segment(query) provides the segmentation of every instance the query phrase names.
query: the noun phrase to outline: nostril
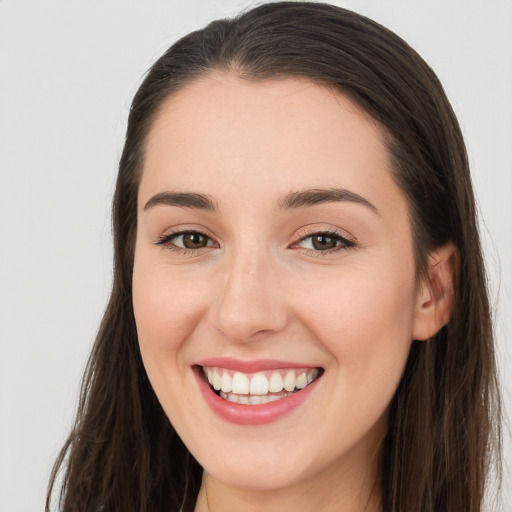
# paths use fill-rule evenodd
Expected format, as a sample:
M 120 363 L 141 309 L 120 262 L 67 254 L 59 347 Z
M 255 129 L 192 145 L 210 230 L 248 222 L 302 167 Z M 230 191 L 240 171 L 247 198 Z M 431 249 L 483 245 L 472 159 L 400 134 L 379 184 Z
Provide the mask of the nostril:
M 230 341 L 236 343 L 242 343 L 261 340 L 277 332 L 282 332 L 288 322 L 288 313 L 282 297 L 276 289 L 269 290 L 265 285 L 266 277 L 253 280 L 258 283 L 257 290 L 249 286 L 246 278 L 237 277 L 230 280 L 209 308 L 208 321 L 215 331 Z

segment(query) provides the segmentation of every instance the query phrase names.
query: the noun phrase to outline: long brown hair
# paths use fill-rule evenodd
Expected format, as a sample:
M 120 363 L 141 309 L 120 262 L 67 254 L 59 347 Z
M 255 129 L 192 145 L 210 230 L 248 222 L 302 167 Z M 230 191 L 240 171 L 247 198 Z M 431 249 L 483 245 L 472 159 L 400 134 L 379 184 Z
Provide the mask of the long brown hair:
M 425 272 L 428 251 L 450 241 L 458 247 L 460 259 L 455 285 L 455 306 L 450 323 L 428 341 L 414 341 L 404 374 L 390 407 L 389 431 L 383 445 L 383 505 L 385 512 L 480 512 L 490 463 L 493 454 L 499 468 L 500 428 L 500 400 L 496 377 L 491 320 L 467 156 L 458 122 L 434 72 L 401 38 L 371 20 L 347 10 L 321 3 L 282 2 L 265 4 L 229 20 L 218 20 L 178 41 L 151 67 L 132 103 L 113 205 L 114 253 L 114 277 L 112 293 L 84 376 L 75 425 L 55 464 L 50 481 L 46 507 L 50 510 L 50 501 L 61 469 L 63 479 L 59 497 L 61 511 L 153 511 L 193 510 L 200 483 L 201 468 L 182 443 L 161 408 L 149 382 L 140 357 L 131 299 L 138 187 L 148 133 L 157 112 L 169 95 L 198 77 L 216 70 L 229 72 L 251 81 L 301 76 L 335 88 L 352 98 L 383 127 L 394 166 L 394 178 L 408 197 L 418 274 Z

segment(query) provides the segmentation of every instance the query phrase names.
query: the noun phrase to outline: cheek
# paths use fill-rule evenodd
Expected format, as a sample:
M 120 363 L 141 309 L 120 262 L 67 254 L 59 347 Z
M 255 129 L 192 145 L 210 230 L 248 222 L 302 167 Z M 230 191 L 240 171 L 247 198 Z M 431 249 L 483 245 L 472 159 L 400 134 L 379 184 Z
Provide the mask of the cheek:
M 384 382 L 397 382 L 401 375 L 411 345 L 415 303 L 415 281 L 414 264 L 406 262 L 398 270 L 391 265 L 386 265 L 386 271 L 379 272 L 379 268 L 351 269 L 340 276 L 337 281 L 331 278 L 330 282 L 317 281 L 314 287 L 305 282 L 297 299 L 297 304 L 303 303 L 307 304 L 300 314 L 308 327 L 332 355 L 337 369 L 343 372 L 345 384 L 349 382 L 354 386 L 362 382 L 376 389 Z
M 201 289 L 187 285 L 188 280 L 174 275 L 171 279 L 169 270 L 141 264 L 139 260 L 134 266 L 133 283 L 133 307 L 141 355 L 148 378 L 161 405 L 176 429 L 189 429 L 191 423 L 200 424 L 200 415 L 191 407 L 185 415 L 183 403 L 193 402 L 189 396 L 191 386 L 187 379 L 190 379 L 186 358 L 186 352 L 183 348 L 192 335 L 204 313 Z
M 336 439 L 342 431 L 342 449 L 365 433 L 375 430 L 377 436 L 384 435 L 387 428 L 386 412 L 397 388 L 403 372 L 411 346 L 415 291 L 414 270 L 411 266 L 410 278 L 404 278 L 401 273 L 387 273 L 385 278 L 378 279 L 372 271 L 347 273 L 336 285 L 317 286 L 318 293 L 311 294 L 312 286 L 307 286 L 308 294 L 297 294 L 297 303 L 304 302 L 304 297 L 309 294 L 308 307 L 302 310 L 301 315 L 310 332 L 330 354 L 330 365 L 326 368 L 331 398 L 329 413 L 319 410 L 318 414 L 329 419 L 320 426 L 320 435 L 326 439 Z M 331 445 L 321 452 L 328 458 L 335 448 Z
M 133 279 L 133 307 L 141 355 L 148 378 L 160 403 L 175 427 L 183 429 L 184 414 L 183 401 L 190 401 L 188 395 L 191 388 L 189 381 L 190 377 L 187 364 L 187 353 L 184 349 L 203 315 L 203 289 L 187 285 L 191 281 L 184 276 L 178 276 L 167 268 L 145 265 L 135 262 Z M 195 422 L 199 421 L 200 415 L 190 410 L 188 415 L 196 418 Z
M 133 281 L 133 306 L 140 346 L 142 351 L 157 351 L 163 354 L 176 352 L 196 324 L 202 313 L 200 294 L 195 287 L 190 286 L 175 276 L 170 277 L 168 272 L 162 272 L 157 269 L 150 269 L 135 265 Z

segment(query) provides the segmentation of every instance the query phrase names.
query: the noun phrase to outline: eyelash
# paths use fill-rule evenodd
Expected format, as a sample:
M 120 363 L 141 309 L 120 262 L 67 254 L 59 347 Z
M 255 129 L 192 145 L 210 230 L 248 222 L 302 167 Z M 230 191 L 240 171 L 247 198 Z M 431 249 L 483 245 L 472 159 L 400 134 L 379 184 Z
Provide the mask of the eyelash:
M 317 236 L 331 238 L 335 240 L 337 245 L 333 249 L 322 250 L 306 249 L 307 251 L 315 256 L 320 257 L 346 250 L 356 247 L 356 242 L 344 236 L 340 233 L 334 230 L 323 230 L 312 230 L 301 235 L 299 240 L 292 245 L 293 248 L 306 240 Z
M 180 247 L 171 242 L 175 239 L 181 236 L 190 235 L 198 235 L 204 237 L 208 239 L 208 241 L 212 241 L 213 239 L 204 233 L 200 231 L 192 229 L 179 229 L 170 233 L 160 236 L 154 244 L 165 247 L 167 249 L 180 255 L 190 256 L 193 253 L 202 249 L 202 248 L 195 249 Z
M 325 250 L 305 249 L 307 252 L 319 257 L 350 249 L 357 246 L 356 242 L 347 238 L 334 230 L 313 230 L 301 235 L 299 240 L 291 245 L 292 248 L 297 246 L 306 240 L 315 236 L 320 236 L 334 239 L 337 244 L 334 248 Z M 156 245 L 163 246 L 169 250 L 181 255 L 189 255 L 209 246 L 208 245 L 197 249 L 180 247 L 172 243 L 173 239 L 186 235 L 198 235 L 207 238 L 209 242 L 214 240 L 201 231 L 195 230 L 177 230 L 165 235 L 160 236 L 155 243 Z

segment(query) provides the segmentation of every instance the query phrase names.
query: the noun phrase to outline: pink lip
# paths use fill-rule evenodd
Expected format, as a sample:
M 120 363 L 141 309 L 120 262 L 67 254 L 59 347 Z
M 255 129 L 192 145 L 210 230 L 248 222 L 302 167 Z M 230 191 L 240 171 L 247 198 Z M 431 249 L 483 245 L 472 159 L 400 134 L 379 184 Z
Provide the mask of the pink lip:
M 195 364 L 202 366 L 223 368 L 231 370 L 238 371 L 245 373 L 254 373 L 263 371 L 293 368 L 314 368 L 317 366 L 300 363 L 297 363 L 279 360 L 264 359 L 260 360 L 247 361 L 226 357 L 220 357 L 216 358 L 211 358 L 203 359 Z
M 248 405 L 236 404 L 223 399 L 214 392 L 203 376 L 202 369 L 196 366 L 194 372 L 202 395 L 208 405 L 215 414 L 222 419 L 228 422 L 241 425 L 260 425 L 276 421 L 290 413 L 298 407 L 309 397 L 316 387 L 319 380 L 318 378 L 306 387 L 285 398 L 265 404 L 255 405 Z M 219 360 L 215 360 L 215 364 L 211 364 L 213 360 L 209 360 L 205 366 L 228 367 L 219 364 Z M 280 364 L 271 368 L 284 368 Z M 297 367 L 304 368 L 304 365 L 297 365 Z M 253 365 L 249 365 L 251 370 L 255 367 Z M 292 366 L 283 366 L 289 368 Z M 236 369 L 240 369 L 239 365 Z

